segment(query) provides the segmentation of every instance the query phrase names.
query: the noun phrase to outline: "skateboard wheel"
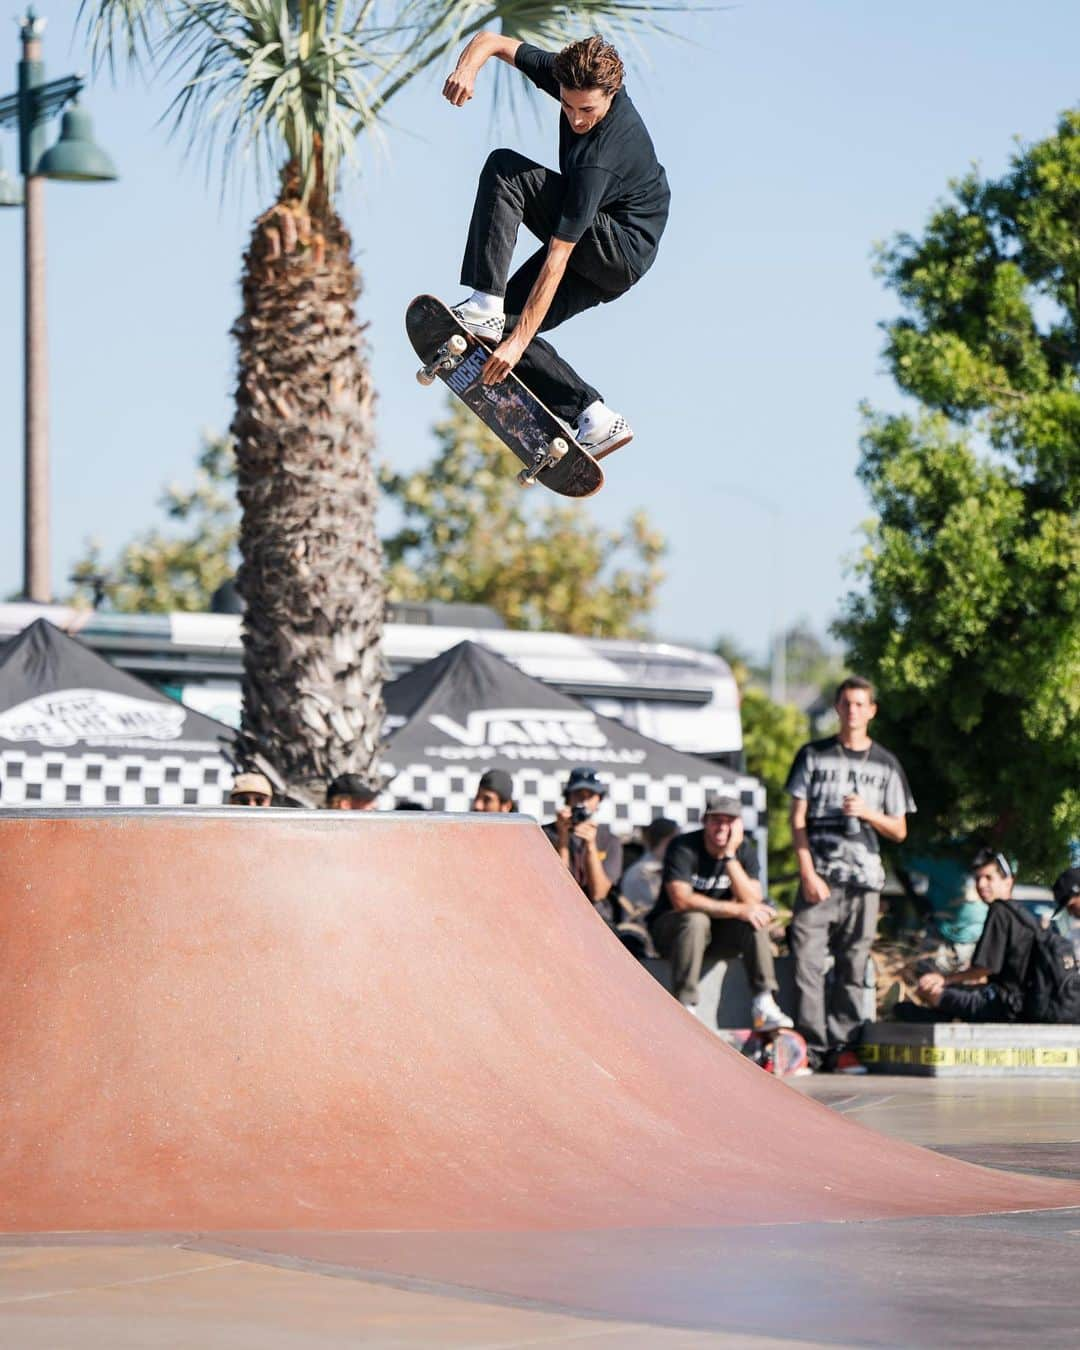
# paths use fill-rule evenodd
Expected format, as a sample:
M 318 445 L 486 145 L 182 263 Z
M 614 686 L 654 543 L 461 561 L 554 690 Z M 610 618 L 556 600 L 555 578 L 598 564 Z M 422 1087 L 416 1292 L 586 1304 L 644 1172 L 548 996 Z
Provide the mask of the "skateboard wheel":
M 548 447 L 548 454 L 553 462 L 557 462 L 563 458 L 568 452 L 569 446 L 566 440 L 561 437 L 556 437 L 550 443 Z
M 526 469 L 522 469 L 517 476 L 520 487 L 531 487 L 535 485 L 536 480 L 533 475 L 533 471 Z
M 462 355 L 467 349 L 467 340 L 461 334 L 454 334 L 448 340 L 447 345 L 449 352 L 456 356 Z
M 436 376 L 424 367 L 417 371 L 416 378 L 419 384 L 426 387 L 434 383 Z

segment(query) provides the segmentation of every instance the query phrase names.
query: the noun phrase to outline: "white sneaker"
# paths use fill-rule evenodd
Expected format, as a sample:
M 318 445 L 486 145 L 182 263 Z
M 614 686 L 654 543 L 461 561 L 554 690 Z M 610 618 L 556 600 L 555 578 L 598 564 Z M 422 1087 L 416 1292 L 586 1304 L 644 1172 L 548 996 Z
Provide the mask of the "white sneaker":
M 466 331 L 492 345 L 497 345 L 502 340 L 506 314 L 477 306 L 470 296 L 452 307 L 452 312 L 458 319 Z
M 584 410 L 575 423 L 574 435 L 579 445 L 594 457 L 601 457 L 629 443 L 633 438 L 633 430 L 625 417 L 597 401 Z
M 782 1011 L 771 993 L 767 991 L 755 996 L 752 1003 L 752 1024 L 755 1031 L 766 1031 L 792 1028 L 794 1024 L 792 1019 Z

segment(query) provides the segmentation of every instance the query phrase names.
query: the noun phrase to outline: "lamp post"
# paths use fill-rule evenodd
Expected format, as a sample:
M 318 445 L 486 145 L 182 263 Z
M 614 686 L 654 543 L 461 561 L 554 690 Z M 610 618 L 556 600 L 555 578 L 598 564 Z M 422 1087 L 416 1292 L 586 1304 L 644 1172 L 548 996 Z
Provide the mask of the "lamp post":
M 112 181 L 118 176 L 108 156 L 93 142 L 89 117 L 75 105 L 63 113 L 60 141 L 48 151 L 44 147 L 45 123 L 76 100 L 86 82 L 78 75 L 45 82 L 41 37 L 46 23 L 30 7 L 20 24 L 22 57 L 17 66 L 17 92 L 0 99 L 0 126 L 16 125 L 19 139 L 19 171 L 23 179 L 22 194 L 8 176 L 0 171 L 0 206 L 22 206 L 24 210 L 24 544 L 23 595 L 28 599 L 46 604 L 51 598 L 50 571 L 47 355 L 45 283 L 44 181 L 49 178 L 71 181 Z

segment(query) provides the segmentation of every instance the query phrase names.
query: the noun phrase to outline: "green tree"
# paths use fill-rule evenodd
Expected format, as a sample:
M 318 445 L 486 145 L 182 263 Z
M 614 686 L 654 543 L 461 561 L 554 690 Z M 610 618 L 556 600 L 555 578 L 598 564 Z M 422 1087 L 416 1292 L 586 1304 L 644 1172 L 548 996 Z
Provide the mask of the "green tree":
M 73 568 L 73 603 L 90 603 L 99 580 L 112 608 L 124 612 L 207 611 L 215 589 L 233 576 L 238 535 L 238 512 L 235 495 L 235 459 L 231 439 L 206 435 L 199 454 L 196 481 L 190 489 L 172 485 L 166 488 L 159 503 L 169 520 L 183 527 L 179 532 L 152 529 L 127 544 L 113 561 L 105 562 L 99 542 L 91 540 Z
M 235 325 L 239 373 L 233 422 L 241 509 L 239 589 L 245 600 L 243 714 L 239 752 L 301 798 L 317 800 L 327 776 L 345 770 L 371 770 L 383 725 L 380 642 L 384 594 L 375 516 L 377 488 L 370 455 L 373 439 L 373 393 L 366 349 L 355 309 L 360 287 L 349 234 L 335 207 L 341 171 L 394 95 L 466 37 L 488 27 L 551 47 L 585 26 L 647 23 L 649 7 L 635 0 L 582 0 L 579 4 L 460 0 L 161 0 L 85 0 L 83 9 L 97 59 L 147 61 L 157 78 L 175 80 L 175 122 L 193 146 L 220 160 L 227 183 L 241 156 L 249 155 L 278 179 L 276 195 L 254 224 L 241 279 L 243 309 Z
M 768 852 L 770 896 L 781 905 L 789 907 L 793 904 L 798 881 L 789 818 L 789 801 L 783 787 L 797 750 L 809 737 L 810 728 L 807 716 L 794 706 L 776 703 L 761 689 L 743 683 L 741 687 L 741 715 L 746 769 L 764 784 L 767 796 Z
M 474 602 L 493 606 L 513 628 L 554 630 L 592 636 L 643 637 L 663 574 L 658 565 L 666 545 L 639 511 L 622 530 L 599 530 L 577 505 L 549 505 L 529 498 L 516 481 L 515 466 L 501 442 L 462 405 L 453 400 L 446 419 L 434 428 L 439 448 L 431 464 L 407 476 L 385 469 L 381 476 L 385 494 L 401 509 L 401 527 L 384 542 L 389 590 L 393 599 Z
M 877 679 L 883 703 L 876 732 L 898 751 L 910 775 L 920 809 L 913 822 L 917 838 L 980 834 L 1019 856 L 1030 872 L 1050 873 L 1066 861 L 1070 842 L 1080 837 L 1080 315 L 1080 111 L 1063 115 L 1053 136 L 1017 151 L 1006 174 L 994 181 L 972 173 L 951 185 L 951 196 L 933 212 L 922 238 L 900 236 L 880 251 L 880 269 L 904 304 L 905 314 L 887 326 L 886 358 L 899 387 L 921 406 L 917 411 L 886 415 L 866 409 L 860 473 L 877 513 L 856 571 L 862 585 L 848 597 L 839 629 L 854 667 Z

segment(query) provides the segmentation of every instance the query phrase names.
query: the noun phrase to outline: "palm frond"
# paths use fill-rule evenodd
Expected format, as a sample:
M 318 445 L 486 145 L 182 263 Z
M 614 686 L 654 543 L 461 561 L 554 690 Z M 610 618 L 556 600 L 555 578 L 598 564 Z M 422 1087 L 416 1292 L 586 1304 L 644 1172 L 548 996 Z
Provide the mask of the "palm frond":
M 208 167 L 219 160 L 226 184 L 237 155 L 261 170 L 281 168 L 283 160 L 297 162 L 306 196 L 320 183 L 332 197 L 343 164 L 357 156 L 359 136 L 377 134 L 387 103 L 418 75 L 453 52 L 474 32 L 490 27 L 550 49 L 599 27 L 611 35 L 659 31 L 661 14 L 706 8 L 690 0 L 651 4 L 644 0 L 580 0 L 570 5 L 535 0 L 253 0 L 82 0 L 80 18 L 88 32 L 96 63 L 121 57 L 136 65 L 148 58 L 160 76 L 176 75 L 182 84 L 169 106 L 175 129 L 186 135 L 189 150 L 205 149 Z

